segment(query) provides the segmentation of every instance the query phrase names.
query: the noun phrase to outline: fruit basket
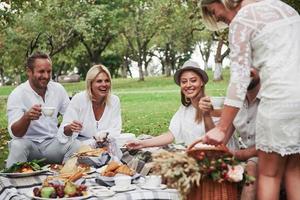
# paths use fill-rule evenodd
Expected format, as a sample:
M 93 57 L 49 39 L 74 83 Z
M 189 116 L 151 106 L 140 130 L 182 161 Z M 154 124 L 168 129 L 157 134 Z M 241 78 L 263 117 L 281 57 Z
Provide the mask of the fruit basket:
M 238 161 L 235 160 L 225 145 L 218 145 L 218 146 L 202 144 L 200 140 L 190 145 L 187 150 L 187 154 L 197 160 L 200 167 L 200 173 L 202 174 L 199 186 L 195 185 L 192 188 L 190 193 L 188 194 L 187 199 L 194 200 L 237 200 L 238 198 L 237 182 L 241 181 L 243 178 L 243 172 L 244 174 L 243 168 L 239 168 L 242 170 L 238 175 L 242 175 L 242 177 L 237 178 L 231 177 L 229 173 L 237 166 L 240 166 Z
M 248 176 L 244 170 L 244 166 L 237 160 L 233 156 L 229 151 L 225 145 L 216 146 L 201 144 L 201 141 L 197 141 L 188 148 L 185 152 L 181 151 L 173 152 L 165 151 L 161 151 L 153 153 L 153 163 L 152 174 L 161 175 L 164 183 L 168 185 L 169 188 L 175 188 L 180 192 L 182 199 L 199 200 L 238 200 L 238 184 L 243 182 L 250 183 L 249 180 L 253 180 Z

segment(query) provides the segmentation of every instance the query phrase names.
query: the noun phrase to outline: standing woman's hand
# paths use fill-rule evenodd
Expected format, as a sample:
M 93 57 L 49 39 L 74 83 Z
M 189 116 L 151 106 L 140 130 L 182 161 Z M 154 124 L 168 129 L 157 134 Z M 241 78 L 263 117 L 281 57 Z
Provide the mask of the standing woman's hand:
M 223 143 L 225 138 L 225 132 L 223 132 L 217 125 L 216 127 L 207 132 L 202 139 L 203 143 L 217 145 Z
M 206 97 L 202 97 L 199 102 L 199 109 L 202 110 L 203 113 L 208 114 L 212 111 L 213 111 L 213 107 L 209 96 L 204 96 Z

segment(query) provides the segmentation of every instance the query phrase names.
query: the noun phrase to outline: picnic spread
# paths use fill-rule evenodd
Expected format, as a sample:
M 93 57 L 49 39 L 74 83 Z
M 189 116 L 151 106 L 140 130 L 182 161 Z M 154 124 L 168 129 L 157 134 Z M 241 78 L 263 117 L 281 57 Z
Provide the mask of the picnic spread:
M 92 156 L 89 158 L 101 158 L 100 153 L 106 153 L 99 149 L 85 150 L 85 152 L 80 152 L 74 157 L 69 160 L 63 165 L 54 164 L 46 166 L 39 170 L 26 173 L 14 173 L 6 174 L 2 173 L 0 177 L 0 199 L 4 200 L 13 199 L 19 200 L 38 199 L 49 199 L 53 198 L 74 199 L 130 199 L 181 199 L 177 190 L 169 188 L 162 184 L 158 187 L 151 188 L 145 185 L 145 179 L 142 174 L 150 172 L 145 162 L 130 155 L 128 151 L 123 151 L 123 156 L 129 165 L 114 161 L 108 161 L 107 164 L 100 168 L 96 168 L 78 162 L 78 158 L 84 155 Z M 123 177 L 122 175 L 131 177 L 129 187 L 117 187 L 114 183 L 116 177 Z
M 2 170 L 0 178 L 0 199 L 22 199 L 63 199 L 67 200 L 80 199 L 179 199 L 197 199 L 214 200 L 222 196 L 221 200 L 233 200 L 238 198 L 237 187 L 236 183 L 242 181 L 246 177 L 242 166 L 234 159 L 225 146 L 215 146 L 195 143 L 188 148 L 179 145 L 171 145 L 161 148 L 146 148 L 142 150 L 131 150 L 124 148 L 122 150 L 122 158 L 119 160 L 112 152 L 112 147 L 117 147 L 114 145 L 110 146 L 92 147 L 88 145 L 84 145 L 68 160 L 63 165 L 57 164 L 53 164 L 41 167 L 37 164 L 42 161 L 36 161 L 17 163 L 8 169 Z

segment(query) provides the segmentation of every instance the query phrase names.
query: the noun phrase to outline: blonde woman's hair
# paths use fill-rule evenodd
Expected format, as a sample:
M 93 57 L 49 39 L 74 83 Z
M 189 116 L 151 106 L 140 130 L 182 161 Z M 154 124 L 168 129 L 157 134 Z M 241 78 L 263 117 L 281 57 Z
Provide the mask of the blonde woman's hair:
M 105 73 L 109 78 L 110 83 L 111 81 L 111 75 L 109 71 L 104 65 L 100 64 L 96 65 L 95 65 L 90 68 L 86 75 L 86 89 L 88 96 L 91 101 L 95 101 L 95 100 L 92 93 L 92 86 L 91 88 L 92 83 L 95 79 L 100 73 Z M 104 102 L 104 103 L 108 103 L 107 102 L 111 93 L 111 87 L 110 87 L 109 92 L 109 94 L 106 98 Z
M 222 22 L 217 22 L 217 20 L 207 8 L 207 6 L 211 4 L 211 3 L 215 3 L 215 2 L 223 4 L 228 10 L 232 10 L 241 4 L 240 3 L 244 0 L 201 0 L 201 6 L 203 21 L 207 28 L 213 31 L 215 31 L 223 29 L 227 27 L 228 25 Z

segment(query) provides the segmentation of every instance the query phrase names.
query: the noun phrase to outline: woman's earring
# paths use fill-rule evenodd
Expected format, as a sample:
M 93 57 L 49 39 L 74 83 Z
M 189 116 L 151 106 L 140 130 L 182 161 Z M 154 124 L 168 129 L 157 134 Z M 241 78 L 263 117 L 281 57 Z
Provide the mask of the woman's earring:
M 190 101 L 190 98 L 187 98 L 185 95 L 185 101 L 188 103 L 190 103 L 191 99 Z

